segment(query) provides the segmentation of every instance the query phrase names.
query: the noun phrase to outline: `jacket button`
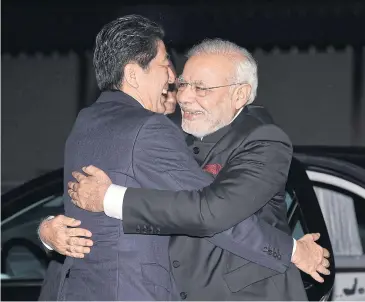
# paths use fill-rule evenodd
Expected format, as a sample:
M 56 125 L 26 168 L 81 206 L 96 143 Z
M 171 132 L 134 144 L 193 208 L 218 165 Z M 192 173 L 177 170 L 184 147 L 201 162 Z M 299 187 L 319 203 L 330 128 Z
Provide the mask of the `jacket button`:
M 137 225 L 136 230 L 137 233 L 140 233 L 141 231 L 140 227 L 141 226 Z
M 180 266 L 180 262 L 176 260 L 173 261 L 173 266 L 174 268 L 178 268 Z
M 201 151 L 200 150 L 198 147 L 194 147 L 193 149 L 193 153 L 196 154 L 197 154 Z
M 146 234 L 147 234 L 147 227 L 145 224 L 143 227 L 143 233 Z
M 181 292 L 180 295 L 181 299 L 184 300 L 188 297 L 187 296 L 186 292 Z

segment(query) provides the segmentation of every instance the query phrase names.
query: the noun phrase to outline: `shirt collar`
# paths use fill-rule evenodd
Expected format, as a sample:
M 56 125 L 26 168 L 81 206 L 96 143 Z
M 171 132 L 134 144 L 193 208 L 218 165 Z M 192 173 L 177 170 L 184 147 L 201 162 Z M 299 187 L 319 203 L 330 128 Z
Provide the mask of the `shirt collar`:
M 237 113 L 232 120 L 228 125 L 232 123 L 238 116 L 242 111 L 244 108 L 243 106 Z

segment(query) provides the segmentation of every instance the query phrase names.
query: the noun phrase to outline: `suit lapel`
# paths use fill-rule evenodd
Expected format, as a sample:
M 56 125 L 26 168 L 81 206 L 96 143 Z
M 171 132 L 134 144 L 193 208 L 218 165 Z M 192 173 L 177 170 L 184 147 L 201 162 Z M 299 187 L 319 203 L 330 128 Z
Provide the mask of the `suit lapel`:
M 243 111 L 237 118 L 241 117 L 239 120 L 235 120 L 229 127 L 229 131 L 226 132 L 211 149 L 206 156 L 201 166 L 203 167 L 219 154 L 223 151 L 228 149 L 231 150 L 227 152 L 227 159 L 230 153 L 238 147 L 249 133 L 261 123 L 255 118 L 247 114 Z

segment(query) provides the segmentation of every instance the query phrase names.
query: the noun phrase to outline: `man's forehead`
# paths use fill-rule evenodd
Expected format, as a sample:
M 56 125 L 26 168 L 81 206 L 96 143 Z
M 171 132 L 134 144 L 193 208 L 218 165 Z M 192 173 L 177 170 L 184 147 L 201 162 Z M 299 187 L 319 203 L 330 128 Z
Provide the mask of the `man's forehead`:
M 192 57 L 188 59 L 184 67 L 182 76 L 184 80 L 198 82 L 204 82 L 213 80 L 219 80 L 227 78 L 231 74 L 232 70 L 232 63 L 224 58 L 220 60 L 214 60 L 216 56 L 216 58 L 221 58 L 222 56 L 197 55 Z

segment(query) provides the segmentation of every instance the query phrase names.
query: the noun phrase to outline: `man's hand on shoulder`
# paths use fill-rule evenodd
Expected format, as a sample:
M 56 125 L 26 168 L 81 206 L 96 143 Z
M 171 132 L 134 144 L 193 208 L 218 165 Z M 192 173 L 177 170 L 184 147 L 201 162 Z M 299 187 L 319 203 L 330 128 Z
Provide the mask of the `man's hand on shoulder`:
M 68 256 L 78 258 L 83 258 L 85 254 L 90 253 L 90 248 L 93 244 L 92 240 L 85 238 L 79 238 L 82 237 L 91 237 L 92 235 L 90 231 L 81 228 L 77 228 L 81 223 L 80 221 L 72 218 L 67 217 L 63 215 L 59 215 L 51 219 L 47 219 L 42 222 L 39 228 L 39 235 L 42 242 L 48 245 L 53 249 L 59 253 Z
M 89 166 L 82 169 L 85 175 L 79 172 L 72 172 L 73 177 L 78 181 L 76 182 L 68 182 L 68 189 L 69 187 L 68 193 L 71 198 L 73 203 L 82 209 L 87 210 L 93 212 L 104 212 L 104 198 L 107 191 L 109 187 L 112 183 L 111 180 L 106 173 L 102 170 L 94 166 Z
M 329 251 L 327 249 L 323 248 L 315 242 L 320 238 L 320 234 L 317 233 L 313 234 L 308 234 L 297 240 L 297 244 L 296 249 L 292 257 L 292 262 L 296 265 L 298 269 L 312 276 L 312 278 L 323 284 L 324 280 L 319 274 L 328 275 L 330 274 L 329 268 L 330 264 L 328 259 L 330 255 Z

